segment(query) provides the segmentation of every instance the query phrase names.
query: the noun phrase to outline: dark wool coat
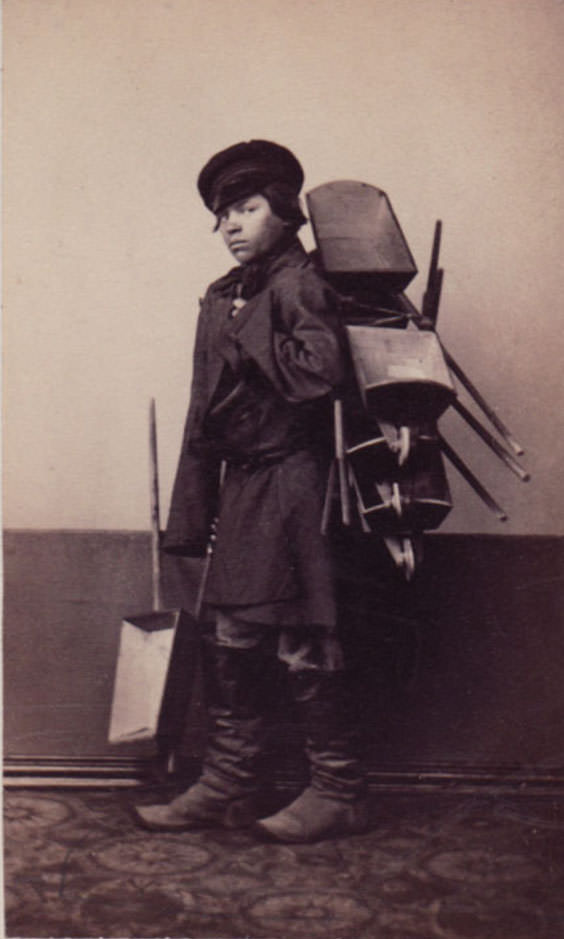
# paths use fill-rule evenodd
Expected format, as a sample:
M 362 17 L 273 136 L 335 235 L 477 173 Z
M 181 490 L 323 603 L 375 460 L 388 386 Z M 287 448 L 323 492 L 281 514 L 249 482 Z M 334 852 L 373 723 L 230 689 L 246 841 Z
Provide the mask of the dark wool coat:
M 343 380 L 343 348 L 338 316 L 338 298 L 316 270 L 297 238 L 280 253 L 251 268 L 237 268 L 210 286 L 203 301 L 196 336 L 191 398 L 163 548 L 173 554 L 203 555 L 213 517 L 218 514 L 216 542 L 205 599 L 212 606 L 229 608 L 248 620 L 333 627 L 335 618 L 332 560 L 328 544 L 320 532 L 321 512 L 327 477 L 327 460 L 322 448 L 323 434 L 331 425 L 331 393 Z M 246 303 L 232 318 L 233 300 L 242 287 Z M 227 472 L 218 498 L 220 460 L 227 460 Z

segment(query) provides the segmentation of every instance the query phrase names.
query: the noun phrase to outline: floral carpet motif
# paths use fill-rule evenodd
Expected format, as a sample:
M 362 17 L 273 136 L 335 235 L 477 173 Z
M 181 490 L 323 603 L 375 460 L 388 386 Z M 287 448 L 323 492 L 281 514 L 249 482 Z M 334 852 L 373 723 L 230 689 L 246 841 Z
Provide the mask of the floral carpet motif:
M 158 937 L 190 939 L 446 939 L 564 939 L 564 812 L 560 798 L 550 795 L 437 792 L 387 793 L 373 797 L 373 824 L 366 834 L 303 847 L 258 843 L 249 832 L 211 831 L 165 835 L 144 832 L 134 826 L 127 802 L 150 801 L 163 794 L 146 791 L 46 790 L 8 790 L 5 794 L 5 895 L 7 935 L 21 939 L 99 937 L 104 939 Z

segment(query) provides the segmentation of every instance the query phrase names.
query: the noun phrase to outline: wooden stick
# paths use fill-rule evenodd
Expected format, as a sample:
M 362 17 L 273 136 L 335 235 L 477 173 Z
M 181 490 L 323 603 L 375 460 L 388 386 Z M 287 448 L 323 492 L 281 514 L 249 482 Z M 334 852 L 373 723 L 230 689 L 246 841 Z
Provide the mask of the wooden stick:
M 431 252 L 431 260 L 429 264 L 429 273 L 427 277 L 427 286 L 423 295 L 423 302 L 422 307 L 424 316 L 434 322 L 438 311 L 438 303 L 436 303 L 437 287 L 440 295 L 440 283 L 442 280 L 442 272 L 439 274 L 438 268 L 439 264 L 439 253 L 441 246 L 442 223 L 439 218 L 435 223 L 435 231 L 433 237 L 433 246 Z
M 365 517 L 365 509 L 360 490 L 352 464 L 349 463 L 348 467 L 349 469 L 350 478 L 356 498 L 357 509 L 361 527 L 364 533 L 370 533 L 371 529 Z
M 335 456 L 337 464 L 341 505 L 342 521 L 345 526 L 350 526 L 350 504 L 346 470 L 344 440 L 343 418 L 342 409 L 342 400 L 337 398 L 334 402 L 334 422 L 335 444 Z
M 151 525 L 152 588 L 153 611 L 157 613 L 161 608 L 160 543 L 160 519 L 158 465 L 157 448 L 156 417 L 156 408 L 155 399 L 151 397 L 149 413 L 149 441 L 150 475 Z
M 438 315 L 444 275 L 444 269 L 438 268 L 437 277 L 431 298 L 429 311 L 427 315 L 435 327 L 438 317 Z
M 505 512 L 495 501 L 488 492 L 482 485 L 477 478 L 441 435 L 439 433 L 438 438 L 441 448 L 449 460 L 480 498 L 497 517 L 501 521 L 506 521 L 508 516 Z
M 329 472 L 325 496 L 322 515 L 321 528 L 321 533 L 326 536 L 327 533 L 330 519 L 335 487 L 335 460 L 332 460 L 330 467 Z
M 442 220 L 437 220 L 435 224 L 431 258 L 427 285 L 428 289 L 433 285 L 436 277 L 438 266 L 438 262 L 441 242 L 442 230 Z

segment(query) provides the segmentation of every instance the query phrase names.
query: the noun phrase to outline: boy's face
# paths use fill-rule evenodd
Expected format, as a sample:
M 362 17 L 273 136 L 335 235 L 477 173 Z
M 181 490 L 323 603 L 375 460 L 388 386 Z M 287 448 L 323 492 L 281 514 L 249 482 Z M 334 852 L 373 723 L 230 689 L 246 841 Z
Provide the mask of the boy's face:
M 244 264 L 256 259 L 271 250 L 287 230 L 287 226 L 282 219 L 273 214 L 268 200 L 262 194 L 254 194 L 244 199 L 234 202 L 218 215 L 219 229 L 229 250 L 239 263 Z

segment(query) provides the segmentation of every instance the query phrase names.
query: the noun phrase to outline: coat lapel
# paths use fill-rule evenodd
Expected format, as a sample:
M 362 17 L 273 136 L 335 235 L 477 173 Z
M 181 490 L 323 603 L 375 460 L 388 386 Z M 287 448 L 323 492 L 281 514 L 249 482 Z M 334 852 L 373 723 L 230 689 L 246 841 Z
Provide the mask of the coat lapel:
M 230 314 L 238 283 L 245 279 L 245 273 L 236 268 L 227 274 L 225 280 L 212 295 L 206 309 L 201 312 L 208 317 L 208 333 L 207 348 L 208 356 L 206 409 L 213 397 L 222 373 L 225 361 L 218 351 L 221 345 L 221 337 L 233 322 L 230 318 Z M 286 266 L 300 266 L 307 262 L 307 255 L 300 241 L 296 237 L 283 251 L 267 259 L 261 267 L 253 271 L 253 279 L 262 289 L 249 298 L 236 317 L 237 330 L 243 327 L 263 298 L 266 285 L 277 271 Z
M 205 403 L 205 410 L 209 404 L 217 387 L 225 362 L 218 351 L 221 337 L 229 321 L 229 316 L 232 306 L 235 289 L 230 292 L 214 296 L 206 313 L 209 318 L 208 325 L 208 338 L 207 347 L 208 359 L 207 382 L 207 399 Z

